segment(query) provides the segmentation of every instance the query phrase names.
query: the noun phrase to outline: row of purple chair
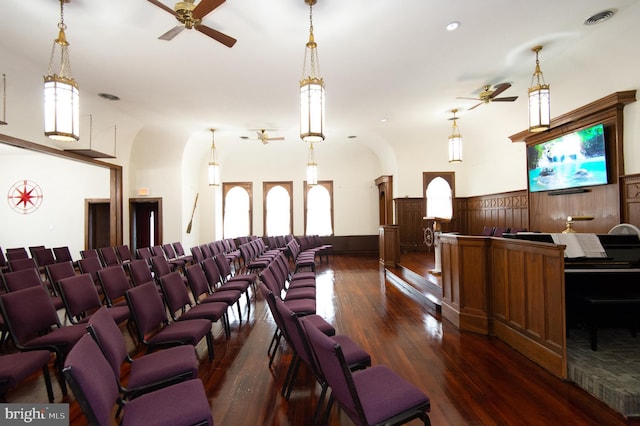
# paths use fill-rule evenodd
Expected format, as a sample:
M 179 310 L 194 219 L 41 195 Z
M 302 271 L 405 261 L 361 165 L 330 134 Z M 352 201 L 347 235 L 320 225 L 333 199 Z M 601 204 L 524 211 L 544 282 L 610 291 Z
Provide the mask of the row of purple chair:
M 371 425 L 376 424 L 402 424 L 417 418 L 421 419 L 425 425 L 429 425 L 430 400 L 422 391 L 384 365 L 371 366 L 371 356 L 347 336 L 335 334 L 335 329 L 322 318 L 315 314 L 315 280 L 310 277 L 311 272 L 287 274 L 281 255 L 260 273 L 262 293 L 267 301 L 277 327 L 268 352 L 270 357 L 269 364 L 271 366 L 280 338 L 274 343 L 277 333 L 284 338 L 293 354 L 281 391 L 282 395 L 288 400 L 292 391 L 301 363 L 305 364 L 321 387 L 321 392 L 313 418 L 313 423 L 326 424 L 333 404 L 337 403 L 355 424 Z M 332 392 L 325 406 L 324 401 L 328 388 Z

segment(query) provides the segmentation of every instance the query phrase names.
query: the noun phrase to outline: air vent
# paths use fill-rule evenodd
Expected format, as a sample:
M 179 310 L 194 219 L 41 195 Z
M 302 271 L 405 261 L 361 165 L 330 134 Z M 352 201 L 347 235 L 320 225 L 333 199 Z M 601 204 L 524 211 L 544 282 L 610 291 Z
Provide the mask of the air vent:
M 603 22 L 609 19 L 616 13 L 616 9 L 612 9 L 610 10 L 606 10 L 593 15 L 586 19 L 584 22 L 585 25 L 595 25 Z

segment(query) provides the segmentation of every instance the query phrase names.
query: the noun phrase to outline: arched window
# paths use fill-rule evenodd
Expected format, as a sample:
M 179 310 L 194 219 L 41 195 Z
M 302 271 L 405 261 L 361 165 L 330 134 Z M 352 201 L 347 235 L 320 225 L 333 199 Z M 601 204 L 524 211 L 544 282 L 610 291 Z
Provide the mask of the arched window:
M 292 234 L 292 195 L 291 197 L 293 182 L 263 182 L 264 204 L 264 231 L 266 236 L 275 236 Z
M 333 186 L 332 181 L 319 181 L 317 185 L 309 187 L 305 184 L 306 191 L 305 194 L 305 235 L 316 235 L 325 236 L 333 234 Z
M 251 183 L 223 183 L 224 205 L 224 211 L 223 222 L 224 238 L 235 238 L 252 234 L 251 224 L 252 220 Z
M 451 219 L 453 211 L 452 206 L 452 190 L 447 181 L 441 177 L 435 177 L 428 185 L 426 190 L 427 206 L 427 217 L 432 218 Z

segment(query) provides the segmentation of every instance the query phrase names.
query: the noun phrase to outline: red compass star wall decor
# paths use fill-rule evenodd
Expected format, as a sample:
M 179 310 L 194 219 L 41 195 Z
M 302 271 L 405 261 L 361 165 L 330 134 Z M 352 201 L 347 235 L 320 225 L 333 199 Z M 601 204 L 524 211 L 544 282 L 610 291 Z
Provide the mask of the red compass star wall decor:
M 43 196 L 41 188 L 35 182 L 25 179 L 17 182 L 11 186 L 8 192 L 7 199 L 10 207 L 15 211 L 22 214 L 28 214 L 33 212 L 39 208 L 42 202 Z

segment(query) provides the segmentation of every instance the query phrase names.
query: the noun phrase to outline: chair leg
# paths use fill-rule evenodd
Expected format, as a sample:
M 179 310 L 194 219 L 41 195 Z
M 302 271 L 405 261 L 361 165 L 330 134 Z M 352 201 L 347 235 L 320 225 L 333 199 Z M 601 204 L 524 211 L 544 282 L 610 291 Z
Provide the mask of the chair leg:
M 62 393 L 62 397 L 67 396 L 67 390 L 66 381 L 62 371 L 64 367 L 64 360 L 60 354 L 56 353 L 56 358 L 54 362 L 54 366 L 57 378 L 58 378 L 59 383 Z
M 324 414 L 324 415 L 321 421 L 321 425 L 327 425 L 330 414 L 333 404 L 334 400 L 332 392 L 331 392 Z
M 242 320 L 241 305 L 239 300 L 238 298 L 237 305 L 238 317 L 240 322 L 242 322 Z
M 324 398 L 325 398 L 328 387 L 327 383 L 325 382 L 321 384 L 321 391 L 317 404 L 312 420 L 312 425 L 316 425 L 319 419 L 320 414 L 321 414 L 324 403 Z
M 49 370 L 48 364 L 46 364 L 42 367 L 43 375 L 44 379 L 48 397 L 49 402 L 52 403 L 54 402 L 54 397 L 51 380 Z
M 209 362 L 213 361 L 214 357 L 214 342 L 213 338 L 212 333 L 213 332 L 209 331 L 206 336 L 208 352 Z

